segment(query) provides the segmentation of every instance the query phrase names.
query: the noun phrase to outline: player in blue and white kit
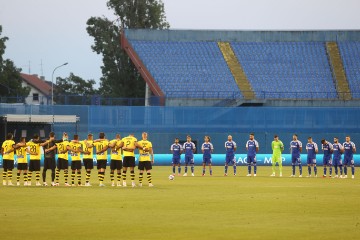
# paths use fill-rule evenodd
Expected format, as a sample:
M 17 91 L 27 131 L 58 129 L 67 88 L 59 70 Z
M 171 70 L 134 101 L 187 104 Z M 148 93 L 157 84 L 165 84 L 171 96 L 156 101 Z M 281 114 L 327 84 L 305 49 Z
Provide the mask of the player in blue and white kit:
M 171 145 L 170 150 L 171 151 L 173 155 L 172 160 L 172 166 L 173 176 L 175 176 L 175 172 L 176 164 L 178 167 L 178 174 L 180 177 L 181 169 L 181 165 L 180 167 L 181 161 L 181 154 L 183 150 L 182 146 L 179 143 L 179 139 L 177 138 L 175 138 L 175 143 Z
M 329 168 L 329 176 L 331 179 L 332 175 L 332 161 L 333 145 L 329 142 L 324 139 L 321 140 L 322 145 L 322 149 L 324 154 L 323 155 L 323 169 L 324 173 L 323 174 L 323 178 L 326 178 L 327 174 L 327 165 Z
M 333 177 L 337 178 L 339 177 L 338 174 L 338 166 L 340 169 L 340 178 L 342 178 L 342 172 L 343 174 L 342 165 L 342 161 L 341 156 L 344 151 L 343 146 L 338 142 L 338 138 L 336 137 L 334 137 L 333 150 L 333 165 L 335 169 L 335 176 Z
M 312 137 L 308 137 L 308 143 L 306 144 L 307 156 L 308 174 L 310 174 L 306 177 L 311 177 L 311 169 L 312 165 L 314 168 L 314 173 L 316 178 L 317 176 L 316 158 L 316 154 L 318 153 L 318 147 L 316 143 L 312 141 Z
M 249 138 L 250 139 L 246 142 L 247 156 L 248 173 L 247 176 L 251 176 L 251 165 L 255 166 L 254 167 L 254 177 L 256 176 L 257 172 L 256 158 L 256 154 L 259 150 L 259 146 L 258 142 L 254 139 L 254 133 L 250 133 Z
M 191 136 L 189 135 L 187 135 L 187 142 L 184 143 L 183 148 L 185 152 L 185 172 L 183 176 L 187 176 L 188 163 L 189 165 L 190 163 L 191 167 L 192 176 L 194 176 L 194 158 L 193 153 L 195 152 L 196 148 L 194 143 L 192 142 L 191 141 Z
M 353 154 L 356 152 L 356 148 L 354 143 L 350 141 L 350 136 L 346 136 L 345 140 L 347 141 L 343 143 L 344 151 L 344 178 L 347 178 L 347 166 L 349 165 L 351 166 L 352 174 L 352 178 L 354 178 L 355 169 L 354 164 Z
M 228 167 L 229 163 L 233 164 L 234 174 L 235 177 L 236 175 L 236 163 L 235 152 L 237 147 L 235 142 L 232 140 L 232 136 L 230 134 L 228 137 L 228 141 L 225 142 L 226 155 L 225 164 L 225 171 L 224 176 L 227 176 Z
M 202 176 L 205 176 L 206 165 L 207 163 L 209 167 L 210 177 L 212 174 L 212 160 L 211 155 L 213 151 L 213 144 L 209 141 L 211 141 L 209 136 L 205 136 L 204 141 L 205 141 L 202 145 L 201 149 L 203 153 L 203 169 Z
M 301 159 L 300 155 L 302 151 L 302 142 L 298 140 L 298 138 L 297 134 L 293 134 L 293 139 L 290 143 L 291 156 L 292 166 L 292 175 L 289 177 L 295 177 L 295 169 L 297 164 L 299 167 L 299 177 L 302 177 L 302 168 Z

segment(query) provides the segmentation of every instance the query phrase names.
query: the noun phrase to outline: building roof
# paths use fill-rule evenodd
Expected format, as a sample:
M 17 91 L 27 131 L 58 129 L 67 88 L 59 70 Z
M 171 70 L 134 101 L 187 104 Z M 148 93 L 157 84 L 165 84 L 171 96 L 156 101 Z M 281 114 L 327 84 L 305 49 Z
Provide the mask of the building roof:
M 36 75 L 32 75 L 21 73 L 21 77 L 26 83 L 40 91 L 43 94 L 47 96 L 51 94 L 51 85 L 50 85 Z

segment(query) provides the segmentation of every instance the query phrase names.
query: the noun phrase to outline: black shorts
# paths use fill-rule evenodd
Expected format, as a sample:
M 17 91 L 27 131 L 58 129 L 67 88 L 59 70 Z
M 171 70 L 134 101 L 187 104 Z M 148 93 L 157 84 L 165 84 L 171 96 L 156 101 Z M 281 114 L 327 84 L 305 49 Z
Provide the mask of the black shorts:
M 135 157 L 131 156 L 125 156 L 123 159 L 123 167 L 135 167 Z
M 97 160 L 97 169 L 106 169 L 107 161 L 108 160 Z
M 141 170 L 151 170 L 152 168 L 152 166 L 151 161 L 139 161 L 138 169 Z
M 66 160 L 62 158 L 58 158 L 57 163 L 57 168 L 60 170 L 67 170 L 68 168 L 68 160 Z
M 28 163 L 18 163 L 17 168 L 19 170 L 28 170 Z
M 87 169 L 93 169 L 93 165 L 94 167 L 93 163 L 93 159 L 83 159 L 83 164 L 86 170 Z
M 14 168 L 14 160 L 8 160 L 4 159 L 3 161 L 3 165 L 4 171 L 11 170 L 15 169 Z
M 52 158 L 45 158 L 44 161 L 44 170 L 50 169 L 53 170 L 57 167 L 56 166 L 55 157 L 50 157 Z
M 110 165 L 110 169 L 113 170 L 121 170 L 122 168 L 122 160 L 111 160 Z
M 29 165 L 29 171 L 40 171 L 40 160 L 30 160 Z
M 78 161 L 72 161 L 71 164 L 71 169 L 74 170 L 81 170 L 81 161 L 80 160 Z

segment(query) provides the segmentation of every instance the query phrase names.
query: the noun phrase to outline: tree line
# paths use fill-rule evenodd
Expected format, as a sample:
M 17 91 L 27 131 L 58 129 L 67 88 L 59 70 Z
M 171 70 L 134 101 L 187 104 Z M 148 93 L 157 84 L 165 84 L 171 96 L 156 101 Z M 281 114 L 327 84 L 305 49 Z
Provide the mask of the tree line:
M 164 5 L 161 0 L 110 0 L 106 3 L 109 10 L 113 11 L 117 19 L 109 19 L 105 17 L 92 17 L 87 20 L 87 33 L 95 40 L 91 48 L 94 53 L 102 56 L 102 67 L 101 65 L 102 76 L 99 80 L 101 85 L 97 90 L 95 87 L 96 81 L 93 79 L 86 80 L 72 73 L 66 78 L 57 77 L 54 90 L 54 96 L 65 95 L 76 95 L 81 96 L 92 95 L 96 95 L 117 98 L 144 98 L 145 94 L 145 82 L 130 59 L 122 49 L 120 43 L 121 29 L 143 28 L 150 29 L 168 29 L 170 26 L 166 19 Z M 2 26 L 0 26 L 0 96 L 18 96 L 27 97 L 30 91 L 28 87 L 22 87 L 20 73 L 22 68 L 17 68 L 13 62 L 9 59 L 3 59 L 6 47 L 7 37 L 2 36 Z M 61 104 L 60 98 L 58 98 L 56 103 Z

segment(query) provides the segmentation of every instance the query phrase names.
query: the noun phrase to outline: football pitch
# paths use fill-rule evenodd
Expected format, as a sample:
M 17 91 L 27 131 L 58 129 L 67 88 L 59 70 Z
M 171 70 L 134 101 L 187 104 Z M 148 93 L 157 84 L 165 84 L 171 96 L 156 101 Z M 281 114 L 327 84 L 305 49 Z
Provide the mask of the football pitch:
M 92 187 L 48 187 L 0 186 L 0 229 L 2 240 L 13 239 L 145 239 L 348 239 L 360 239 L 360 173 L 355 179 L 305 178 L 289 178 L 291 167 L 284 167 L 283 177 L 270 177 L 271 167 L 258 167 L 258 177 L 246 177 L 246 166 L 238 167 L 238 176 L 232 176 L 232 168 L 229 168 L 229 176 L 223 177 L 223 167 L 214 167 L 214 175 L 201 177 L 201 167 L 195 166 L 195 177 L 176 176 L 173 181 L 167 180 L 172 168 L 155 166 L 153 170 L 153 182 L 155 187 L 149 189 L 145 175 L 143 187 L 129 188 L 129 175 L 127 188 L 110 186 L 109 170 L 105 173 L 106 187 L 98 187 L 97 171 L 92 172 Z M 318 167 L 318 176 L 322 175 L 322 167 Z M 304 177 L 308 170 L 304 167 Z M 136 182 L 138 176 L 136 171 Z

